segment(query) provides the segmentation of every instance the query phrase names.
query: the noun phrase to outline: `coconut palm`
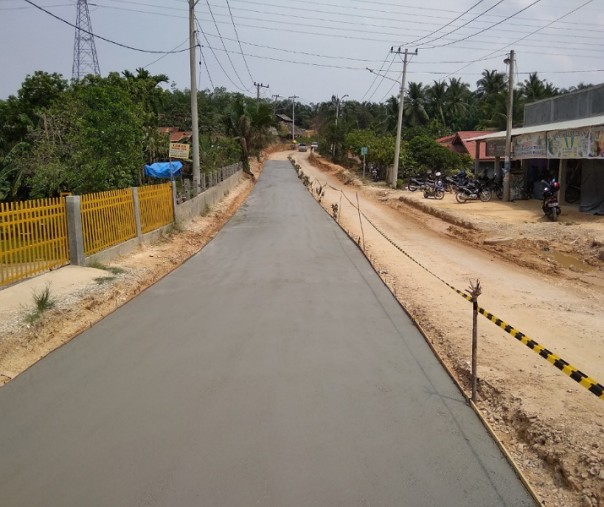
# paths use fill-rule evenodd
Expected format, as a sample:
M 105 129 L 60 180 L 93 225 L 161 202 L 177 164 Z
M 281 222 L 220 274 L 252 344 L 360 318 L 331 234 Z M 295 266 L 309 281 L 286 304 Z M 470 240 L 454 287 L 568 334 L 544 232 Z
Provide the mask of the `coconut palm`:
M 434 83 L 427 91 L 427 95 L 430 107 L 433 112 L 434 116 L 438 116 L 442 124 L 446 124 L 444 111 L 445 111 L 447 99 L 447 85 L 445 81 L 434 81 Z
M 422 83 L 410 82 L 408 88 L 404 105 L 403 113 L 408 125 L 414 126 L 423 125 L 427 123 L 429 119 L 428 113 L 426 111 L 425 106 L 427 102 L 427 88 Z

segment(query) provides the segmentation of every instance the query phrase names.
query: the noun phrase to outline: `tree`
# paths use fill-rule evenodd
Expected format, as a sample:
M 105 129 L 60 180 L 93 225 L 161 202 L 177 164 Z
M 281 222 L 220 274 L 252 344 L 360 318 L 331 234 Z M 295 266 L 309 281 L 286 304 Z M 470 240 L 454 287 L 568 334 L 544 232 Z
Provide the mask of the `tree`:
M 433 85 L 427 90 L 427 96 L 430 110 L 433 117 L 438 117 L 444 126 L 446 124 L 445 115 L 444 113 L 447 101 L 447 84 L 443 81 L 434 81 Z
M 519 87 L 524 96 L 526 103 L 532 102 L 557 95 L 558 91 L 549 83 L 545 80 L 541 80 L 538 76 L 536 72 L 528 74 L 530 75 L 524 82 L 519 85 Z
M 425 108 L 427 100 L 427 88 L 422 83 L 410 82 L 408 88 L 404 105 L 403 115 L 408 125 L 412 126 L 423 125 L 427 123 L 429 118 Z

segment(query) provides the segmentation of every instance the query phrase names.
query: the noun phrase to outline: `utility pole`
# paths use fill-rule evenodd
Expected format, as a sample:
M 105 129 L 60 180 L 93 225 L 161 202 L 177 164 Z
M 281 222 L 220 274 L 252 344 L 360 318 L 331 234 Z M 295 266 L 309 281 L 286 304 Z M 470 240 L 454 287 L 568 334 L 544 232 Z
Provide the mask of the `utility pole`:
M 400 92 L 398 118 L 394 165 L 391 177 L 391 187 L 396 189 L 397 183 L 401 142 L 402 124 L 403 114 L 404 98 L 408 57 L 409 53 L 407 48 L 404 52 L 403 71 Z M 401 54 L 400 46 L 396 52 L 392 47 L 391 49 L 391 53 Z M 413 54 L 411 55 L 417 55 L 417 48 Z
M 193 192 L 195 196 L 199 193 L 200 181 L 200 164 L 199 141 L 199 130 L 198 107 L 197 92 L 196 69 L 196 44 L 195 21 L 195 5 L 200 0 L 189 0 L 189 24 L 190 56 L 191 107 L 192 125 L 192 140 L 193 182 Z
M 298 96 L 293 95 L 293 96 L 288 97 L 288 99 L 292 99 L 292 142 L 295 142 L 295 99 L 300 97 Z
M 283 97 L 282 96 L 278 94 L 271 95 L 271 96 L 276 102 L 279 98 Z
M 258 83 L 254 82 L 254 86 L 256 86 L 257 90 L 257 104 L 259 103 L 260 97 L 260 88 L 269 88 L 269 85 L 265 85 L 261 83 Z
M 503 199 L 506 203 L 510 201 L 510 181 L 511 159 L 511 135 L 513 120 L 513 101 L 515 54 L 514 50 L 511 50 L 509 56 L 503 62 L 509 65 L 508 86 L 507 121 L 506 126 L 505 155 L 503 183 Z
M 341 97 L 341 98 L 336 95 L 336 108 L 335 129 L 335 133 L 334 142 L 332 146 L 332 157 L 336 158 L 335 157 L 336 153 L 337 137 L 338 124 L 339 114 L 339 110 L 340 102 L 345 98 L 349 96 L 346 94 Z

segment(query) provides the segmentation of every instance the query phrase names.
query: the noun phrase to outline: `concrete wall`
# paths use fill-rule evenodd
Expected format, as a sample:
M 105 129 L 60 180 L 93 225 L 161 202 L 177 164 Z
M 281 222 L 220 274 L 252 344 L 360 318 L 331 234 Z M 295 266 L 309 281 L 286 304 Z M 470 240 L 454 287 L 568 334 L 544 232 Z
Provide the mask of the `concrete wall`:
M 524 127 L 577 119 L 600 115 L 604 115 L 604 84 L 586 89 L 539 101 L 525 105 L 524 112 Z
M 176 212 L 176 221 L 186 221 L 194 217 L 205 213 L 213 206 L 220 202 L 230 190 L 237 186 L 244 177 L 244 173 L 240 170 L 233 175 L 190 200 L 181 204 L 177 205 Z

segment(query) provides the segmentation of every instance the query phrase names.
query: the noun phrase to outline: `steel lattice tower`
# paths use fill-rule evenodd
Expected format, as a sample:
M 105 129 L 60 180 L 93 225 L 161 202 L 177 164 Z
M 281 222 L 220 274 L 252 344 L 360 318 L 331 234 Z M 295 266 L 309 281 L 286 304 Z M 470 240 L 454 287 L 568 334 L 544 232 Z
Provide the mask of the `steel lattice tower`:
M 100 69 L 97 56 L 92 28 L 87 0 L 78 0 L 77 5 L 77 14 L 72 71 L 72 78 L 78 80 L 89 74 L 100 75 Z

